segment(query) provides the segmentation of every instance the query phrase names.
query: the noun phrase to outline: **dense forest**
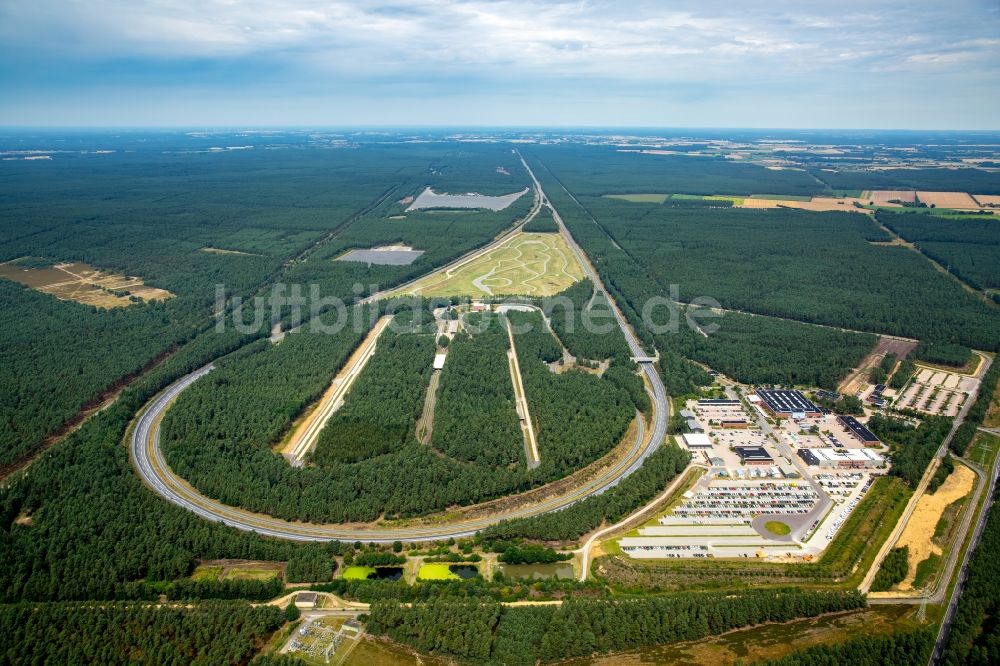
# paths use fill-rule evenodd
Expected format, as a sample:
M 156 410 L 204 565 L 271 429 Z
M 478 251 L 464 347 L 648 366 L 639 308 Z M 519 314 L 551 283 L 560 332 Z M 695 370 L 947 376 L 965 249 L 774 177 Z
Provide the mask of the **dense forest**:
M 956 368 L 963 368 L 972 358 L 972 351 L 967 346 L 944 342 L 920 341 L 914 351 L 914 357 L 919 360 L 935 364 L 944 365 Z
M 505 322 L 497 317 L 489 317 L 472 324 L 476 334 L 460 333 L 449 343 L 447 359 L 441 374 L 434 413 L 432 445 L 449 456 L 462 460 L 473 461 L 481 465 L 506 466 L 524 460 L 523 437 L 515 408 L 514 394 L 507 352 L 509 345 Z
M 375 352 L 362 373 L 351 387 L 343 406 L 333 414 L 320 433 L 314 456 L 315 463 L 321 465 L 356 462 L 399 450 L 413 438 L 416 423 L 422 409 L 435 349 L 434 336 L 426 334 L 398 333 L 389 330 L 379 339 Z
M 0 468 L 40 447 L 47 436 L 124 378 L 210 325 L 217 284 L 228 296 L 246 295 L 280 274 L 283 282 L 316 287 L 316 298 L 349 298 L 418 275 L 488 240 L 530 209 L 531 196 L 524 196 L 503 212 L 472 211 L 454 215 L 414 213 L 405 221 L 388 219 L 402 208 L 395 200 L 429 185 L 444 190 L 505 193 L 525 188 L 528 179 L 518 158 L 500 146 L 406 146 L 372 145 L 363 150 L 238 151 L 213 155 L 150 150 L 60 160 L 41 169 L 26 162 L 3 162 L 4 197 L 0 204 L 0 262 L 31 256 L 33 262 L 85 261 L 100 269 L 119 271 L 177 295 L 163 303 L 136 304 L 121 310 L 104 310 L 64 301 L 0 279 Z M 411 266 L 377 266 L 332 260 L 348 248 L 404 241 L 426 252 Z
M 537 164 L 536 172 L 549 198 L 559 209 L 564 221 L 588 254 L 617 303 L 645 343 L 658 349 L 661 355 L 661 372 L 668 390 L 674 394 L 683 394 L 709 382 L 704 370 L 688 359 L 706 364 L 740 381 L 751 383 L 821 386 L 831 388 L 865 356 L 875 344 L 875 336 L 868 334 L 857 334 L 771 317 L 728 312 L 723 315 L 708 313 L 702 308 L 685 309 L 669 300 L 670 284 L 659 285 L 648 270 L 620 247 L 575 199 L 569 196 L 544 164 Z M 700 332 L 710 326 L 710 335 Z
M 814 645 L 794 652 L 782 658 L 758 662 L 759 666 L 842 666 L 848 664 L 852 666 L 926 666 L 936 637 L 933 628 L 925 627 L 908 631 L 902 630 L 884 635 L 866 635 L 854 636 L 840 643 Z
M 574 194 L 600 195 L 612 193 L 665 193 L 750 195 L 756 193 L 783 193 L 797 195 L 821 194 L 825 187 L 803 171 L 776 171 L 757 165 L 732 161 L 721 158 L 693 158 L 681 155 L 656 155 L 619 151 L 612 147 L 570 145 L 532 146 L 529 154 L 544 162 Z M 553 194 L 543 180 L 543 187 L 549 197 Z M 542 179 L 536 168 L 535 175 Z M 560 214 L 565 214 L 559 205 Z
M 4 636 L 0 650 L 0 662 L 8 664 L 99 664 L 106 665 L 144 663 L 183 666 L 193 665 L 214 666 L 246 664 L 267 638 L 284 622 L 280 610 L 274 606 L 253 607 L 245 602 L 206 602 L 187 607 L 161 606 L 118 603 L 94 604 L 71 603 L 0 605 L 0 635 Z
M 425 653 L 452 657 L 465 662 L 503 664 L 529 664 L 697 639 L 742 627 L 864 607 L 864 597 L 856 592 L 815 592 L 789 589 L 748 591 L 737 594 L 683 594 L 674 596 L 613 600 L 589 600 L 567 599 L 559 606 L 539 608 L 505 607 L 495 602 L 443 600 L 409 606 L 393 601 L 374 602 L 368 617 L 369 632 L 383 634 Z
M 979 194 L 1000 194 L 1000 184 L 995 173 L 975 168 L 946 169 L 940 168 L 897 168 L 898 169 L 858 170 L 815 170 L 811 172 L 819 179 L 835 190 L 865 190 L 884 189 L 891 190 L 964 191 Z
M 943 219 L 930 215 L 917 213 L 895 214 L 881 211 L 876 217 L 879 221 L 905 239 L 915 244 L 923 252 L 937 261 L 954 274 L 978 289 L 1000 288 L 1000 228 L 995 217 L 970 219 L 956 218 Z
M 996 569 L 996 557 L 1000 549 L 1000 513 L 994 505 L 984 507 L 989 513 L 978 545 L 971 558 L 965 585 L 956 610 L 943 654 L 941 663 L 947 666 L 984 666 L 1000 662 L 1000 581 Z
M 534 312 L 508 312 L 508 317 L 515 333 L 515 345 L 528 404 L 538 441 L 541 463 L 539 469 L 552 468 L 561 476 L 598 458 L 619 443 L 635 417 L 635 407 L 630 394 L 609 380 L 578 369 L 572 369 L 558 373 L 552 372 L 547 365 L 562 357 L 562 349 L 548 331 L 541 314 Z
M 238 336 L 211 334 L 202 335 L 124 392 L 117 402 L 96 416 L 31 466 L 28 474 L 14 476 L 0 491 L 0 558 L 6 565 L 0 569 L 0 601 L 147 598 L 158 593 L 143 581 L 169 581 L 190 574 L 196 559 L 228 558 L 289 561 L 288 575 L 291 580 L 323 580 L 331 573 L 330 559 L 320 543 L 309 546 L 268 540 L 207 521 L 152 494 L 135 475 L 122 442 L 128 424 L 145 402 L 167 383 L 242 343 Z
M 875 414 L 868 422 L 869 429 L 885 443 L 889 445 L 892 458 L 892 467 L 890 474 L 902 478 L 912 487 L 916 487 L 926 470 L 928 465 L 951 428 L 953 420 L 943 417 L 928 417 L 915 427 L 902 420 Z
M 483 538 L 487 540 L 519 538 L 542 540 L 572 541 L 605 523 L 612 524 L 619 520 L 649 501 L 665 488 L 690 463 L 690 454 L 682 450 L 673 442 L 663 444 L 649 456 L 639 469 L 602 494 L 586 498 L 559 512 L 501 522 L 484 530 Z
M 872 582 L 870 590 L 874 592 L 886 591 L 905 579 L 908 570 L 909 546 L 904 546 L 900 548 L 893 548 L 884 558 L 879 569 Z
M 978 348 L 997 349 L 995 331 L 1000 324 L 1000 313 L 937 271 L 925 258 L 905 248 L 874 245 L 872 241 L 888 240 L 883 231 L 867 216 L 843 212 L 820 213 L 782 209 L 688 209 L 649 205 L 640 206 L 608 198 L 581 196 L 578 200 L 625 253 L 645 268 L 649 277 L 665 291 L 676 284 L 678 298 L 687 303 L 698 297 L 713 297 L 727 308 L 830 325 L 939 341 L 955 341 Z
M 539 314 L 511 313 L 510 317 L 528 317 L 534 330 L 517 336 L 522 375 L 541 450 L 541 465 L 535 469 L 484 466 L 444 456 L 416 440 L 416 424 L 427 388 L 435 342 L 431 333 L 404 333 L 379 343 L 340 411 L 330 420 L 316 455 L 318 465 L 295 469 L 270 449 L 289 429 L 293 420 L 321 394 L 371 322 L 371 316 L 357 309 L 353 316 L 365 326 L 350 325 L 336 335 L 313 331 L 307 326 L 275 346 L 261 340 L 220 362 L 216 370 L 184 392 L 163 419 L 163 448 L 170 467 L 204 493 L 223 502 L 291 520 L 318 522 L 368 521 L 383 516 L 421 515 L 454 505 L 476 503 L 520 491 L 563 476 L 607 453 L 622 439 L 636 411 L 629 393 L 613 381 L 580 371 L 552 373 L 543 361 L 561 356 L 561 348 L 545 328 Z M 365 447 L 351 442 L 361 434 L 389 430 L 393 433 L 373 440 L 364 434 Z M 446 405 L 445 410 L 465 409 L 479 397 L 467 394 L 464 406 Z M 331 431 L 347 424 L 344 436 Z M 425 323 L 431 315 L 421 309 Z M 339 449 L 327 447 L 340 440 Z

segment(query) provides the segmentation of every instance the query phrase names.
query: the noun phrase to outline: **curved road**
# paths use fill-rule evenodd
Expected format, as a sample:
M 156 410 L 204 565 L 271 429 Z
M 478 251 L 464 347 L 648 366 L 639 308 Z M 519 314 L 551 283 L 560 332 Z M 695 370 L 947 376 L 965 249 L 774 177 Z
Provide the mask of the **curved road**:
M 353 528 L 347 525 L 292 522 L 226 505 L 203 495 L 169 469 L 161 450 L 159 425 L 165 412 L 181 392 L 214 368 L 210 364 L 179 379 L 150 401 L 139 416 L 130 438 L 130 456 L 139 475 L 151 489 L 165 499 L 211 521 L 221 522 L 236 528 L 278 538 L 305 541 L 354 540 L 381 542 L 402 541 L 421 541 L 468 536 L 502 520 L 538 515 L 563 509 L 585 498 L 599 494 L 614 486 L 641 466 L 648 456 L 660 446 L 666 434 L 669 412 L 666 390 L 654 365 L 648 361 L 638 364 L 652 389 L 652 429 L 647 437 L 645 422 L 639 416 L 636 437 L 627 454 L 592 479 L 562 495 L 548 498 L 508 512 L 487 517 L 439 525 L 390 528 Z M 600 292 L 607 293 L 598 275 L 549 202 L 530 168 L 521 158 L 535 185 L 539 200 L 530 217 L 544 205 L 551 209 L 562 234 L 577 255 L 587 275 Z M 645 353 L 612 299 L 608 296 L 617 320 L 634 356 L 645 357 Z M 458 259 L 467 262 L 468 256 Z

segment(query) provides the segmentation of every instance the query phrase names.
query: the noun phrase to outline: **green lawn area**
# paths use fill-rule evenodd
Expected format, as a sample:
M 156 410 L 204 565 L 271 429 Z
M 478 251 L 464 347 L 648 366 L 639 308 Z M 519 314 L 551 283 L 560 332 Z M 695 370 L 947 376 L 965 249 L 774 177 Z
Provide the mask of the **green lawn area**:
M 357 566 L 348 566 L 343 572 L 342 577 L 347 580 L 365 580 L 370 576 L 376 572 L 375 567 Z
M 279 576 L 279 570 L 274 568 L 232 567 L 224 575 L 224 580 L 265 580 Z
M 520 233 L 510 238 L 499 246 L 460 266 L 437 272 L 421 280 L 408 289 L 406 293 L 428 297 L 438 296 L 442 297 L 465 296 L 477 297 L 494 295 L 549 296 L 559 293 L 584 277 L 583 270 L 563 237 L 557 233 Z
M 665 194 L 650 194 L 638 193 L 636 194 L 618 194 L 604 195 L 605 198 L 616 199 L 636 203 L 651 203 L 662 204 L 671 195 Z
M 191 579 L 196 582 L 217 580 L 222 572 L 223 567 L 219 566 L 208 566 L 202 565 L 197 567 L 191 575 Z
M 418 580 L 460 580 L 459 576 L 451 571 L 449 563 L 428 563 L 421 566 L 418 572 Z
M 787 535 L 791 532 L 790 526 L 783 522 L 779 521 L 769 521 L 765 523 L 765 529 L 773 534 L 782 536 Z

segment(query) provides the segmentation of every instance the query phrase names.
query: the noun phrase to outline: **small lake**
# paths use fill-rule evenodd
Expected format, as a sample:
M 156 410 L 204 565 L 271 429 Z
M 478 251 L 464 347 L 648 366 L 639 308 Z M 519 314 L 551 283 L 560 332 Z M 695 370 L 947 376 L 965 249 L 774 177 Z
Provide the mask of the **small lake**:
M 449 566 L 449 570 L 461 579 L 465 580 L 475 578 L 479 576 L 479 568 L 473 565 L 463 565 L 459 564 Z
M 368 577 L 368 580 L 389 580 L 393 581 L 402 579 L 403 573 L 403 567 L 376 567 L 375 572 Z
M 574 579 L 574 570 L 572 564 L 568 562 L 558 562 L 556 563 L 532 564 L 520 564 L 516 565 L 502 564 L 500 570 L 506 578 L 541 580 L 556 579 Z

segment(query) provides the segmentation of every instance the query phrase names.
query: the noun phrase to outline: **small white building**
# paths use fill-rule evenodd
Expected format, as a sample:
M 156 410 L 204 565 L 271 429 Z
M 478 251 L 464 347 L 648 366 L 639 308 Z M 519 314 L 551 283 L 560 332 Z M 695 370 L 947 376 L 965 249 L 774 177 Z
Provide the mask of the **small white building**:
M 682 435 L 685 445 L 690 449 L 700 449 L 709 448 L 712 446 L 712 442 L 709 436 L 703 433 L 688 433 Z
M 439 370 L 443 369 L 445 362 L 446 357 L 446 353 L 439 353 L 435 355 L 433 362 L 433 370 Z

